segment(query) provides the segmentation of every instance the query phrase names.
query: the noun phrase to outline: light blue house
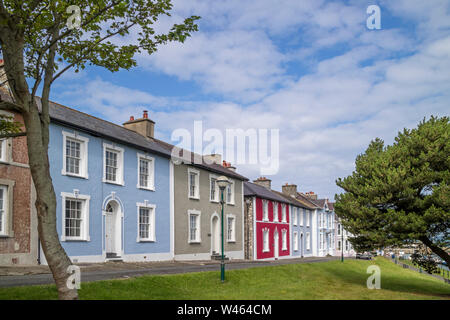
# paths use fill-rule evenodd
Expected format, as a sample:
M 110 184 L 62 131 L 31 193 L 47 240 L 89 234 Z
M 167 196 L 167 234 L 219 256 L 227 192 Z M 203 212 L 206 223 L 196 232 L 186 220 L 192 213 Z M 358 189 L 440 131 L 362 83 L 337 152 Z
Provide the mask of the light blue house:
M 290 223 L 291 247 L 291 256 L 296 257 L 308 257 L 313 256 L 313 238 L 317 235 L 313 228 L 313 213 L 316 208 L 315 205 L 308 201 L 303 201 L 300 197 L 300 195 L 297 191 L 297 186 L 294 184 L 287 184 L 282 186 L 282 193 L 278 193 L 289 200 L 291 217 Z
M 62 245 L 73 262 L 102 262 L 110 260 L 142 261 L 168 260 L 173 258 L 173 187 L 172 183 L 173 165 L 170 159 L 170 152 L 157 140 L 153 139 L 154 125 L 145 111 L 143 118 L 135 120 L 132 118 L 122 126 L 117 125 L 57 104 L 52 103 L 50 107 L 51 118 L 49 156 L 50 168 L 57 199 L 57 228 Z
M 335 217 L 334 210 L 330 208 L 328 199 L 315 199 L 313 198 L 312 202 L 318 205 L 318 209 L 316 211 L 314 226 L 315 224 L 317 231 L 317 235 L 316 242 L 317 240 L 316 252 L 317 252 L 316 256 L 321 256 L 321 257 L 329 255 L 334 256 L 335 254 Z

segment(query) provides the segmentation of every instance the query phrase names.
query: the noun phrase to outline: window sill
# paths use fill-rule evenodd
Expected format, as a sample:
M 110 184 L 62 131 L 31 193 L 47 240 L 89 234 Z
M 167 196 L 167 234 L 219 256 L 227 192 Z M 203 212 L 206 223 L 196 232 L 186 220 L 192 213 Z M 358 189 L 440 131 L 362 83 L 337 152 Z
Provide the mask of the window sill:
M 201 241 L 188 241 L 189 244 L 201 244 Z
M 236 240 L 227 240 L 227 243 L 236 243 Z
M 156 243 L 156 240 L 144 239 L 139 239 L 138 238 L 137 243 Z
M 69 173 L 62 171 L 61 173 L 62 175 L 71 177 L 84 179 L 88 179 L 88 175 L 79 175 L 71 173 Z
M 145 187 L 137 185 L 137 188 L 142 190 L 151 191 L 155 192 L 155 188 L 153 187 Z
M 114 185 L 125 186 L 125 183 L 123 182 L 118 182 L 110 181 L 103 179 L 102 181 L 103 183 L 112 184 Z
M 200 200 L 200 197 L 196 197 L 188 196 L 188 199 L 193 200 Z
M 65 242 L 88 242 L 91 240 L 85 239 L 70 239 L 67 238 L 63 239 L 60 241 Z
M 226 202 L 227 205 L 235 206 L 235 205 L 234 201 L 233 203 L 230 203 Z

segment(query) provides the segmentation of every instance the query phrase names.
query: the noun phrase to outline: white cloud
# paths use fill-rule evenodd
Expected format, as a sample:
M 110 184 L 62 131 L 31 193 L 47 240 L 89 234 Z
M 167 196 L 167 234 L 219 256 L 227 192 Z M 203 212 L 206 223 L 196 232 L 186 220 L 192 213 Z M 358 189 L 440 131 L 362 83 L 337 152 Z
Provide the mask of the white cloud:
M 179 128 L 192 129 L 193 120 L 203 120 L 205 128 L 217 128 L 223 131 L 227 128 L 280 128 L 281 171 L 272 179 L 276 189 L 286 182 L 298 184 L 302 191 L 312 190 L 331 199 L 338 190 L 334 180 L 352 173 L 355 156 L 364 151 L 372 138 L 379 137 L 391 143 L 398 131 L 405 127 L 415 127 L 423 117 L 433 115 L 448 115 L 448 103 L 450 99 L 450 50 L 448 1 L 395 1 L 381 2 L 382 11 L 390 9 L 396 18 L 412 21 L 417 30 L 409 30 L 401 27 L 372 32 L 365 29 L 365 7 L 355 0 L 346 5 L 342 3 L 319 1 L 189 1 L 175 1 L 174 19 L 179 22 L 181 17 L 196 13 L 202 16 L 201 31 L 183 44 L 172 44 L 162 48 L 152 57 L 140 57 L 140 65 L 149 70 L 175 76 L 184 81 L 193 81 L 199 84 L 206 93 L 217 93 L 225 97 L 204 101 L 192 101 L 188 99 L 161 97 L 101 80 L 89 80 L 85 78 L 66 95 L 59 95 L 70 106 L 82 105 L 117 123 L 123 123 L 130 115 L 139 116 L 146 105 L 156 123 L 157 136 L 168 141 L 172 130 Z M 298 61 L 309 65 L 306 74 L 290 69 L 287 63 Z M 258 176 L 258 167 L 243 166 L 238 169 L 252 179 Z M 340 44 L 345 46 L 322 56 L 321 52 Z M 169 26 L 171 19 L 166 19 L 163 27 Z

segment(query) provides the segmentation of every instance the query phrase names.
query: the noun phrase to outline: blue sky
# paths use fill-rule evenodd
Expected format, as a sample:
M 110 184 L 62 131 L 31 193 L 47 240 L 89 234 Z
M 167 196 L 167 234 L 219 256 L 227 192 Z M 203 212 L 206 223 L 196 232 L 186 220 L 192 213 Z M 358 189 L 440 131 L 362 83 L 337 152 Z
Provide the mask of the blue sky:
M 317 0 L 176 0 L 172 16 L 160 20 L 159 30 L 163 31 L 190 15 L 201 15 L 200 30 L 183 44 L 173 43 L 161 48 L 152 57 L 144 54 L 137 57 L 138 67 L 131 70 L 112 73 L 92 66 L 77 74 L 69 72 L 56 81 L 52 89 L 52 100 L 119 124 L 134 116 L 139 117 L 145 108 L 156 123 L 156 137 L 170 142 L 171 133 L 178 128 L 192 129 L 195 120 L 203 120 L 204 128 L 216 128 L 224 132 L 228 128 L 274 128 L 280 130 L 280 171 L 271 178 L 275 190 L 287 182 L 297 184 L 300 191 L 315 191 L 321 197 L 333 198 L 339 189 L 335 184 L 336 178 L 352 174 L 355 156 L 363 152 L 372 139 L 379 137 L 390 143 L 402 127 L 415 127 L 424 117 L 449 115 L 450 89 L 450 2 L 446 0 L 327 1 Z M 381 30 L 366 29 L 366 7 L 376 3 L 381 9 Z M 246 165 L 237 169 L 252 180 L 259 176 L 259 166 Z M 126 40 L 132 40 L 136 35 L 135 29 Z

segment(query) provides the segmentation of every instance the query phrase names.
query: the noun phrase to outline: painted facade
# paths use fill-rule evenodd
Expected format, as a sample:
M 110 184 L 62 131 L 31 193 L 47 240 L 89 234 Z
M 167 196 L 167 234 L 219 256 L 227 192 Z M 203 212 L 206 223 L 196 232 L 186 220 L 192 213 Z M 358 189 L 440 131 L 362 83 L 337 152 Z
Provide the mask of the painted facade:
M 351 234 L 345 230 L 339 221 L 339 219 L 336 215 L 336 223 L 335 242 L 336 246 L 335 247 L 335 255 L 337 256 L 341 256 L 342 254 L 342 249 L 344 257 L 353 257 L 357 254 L 350 242 L 349 239 L 351 236 Z
M 243 182 L 245 178 L 235 173 L 233 168 L 228 168 L 226 161 L 221 165 L 221 159 L 210 165 L 205 164 L 197 166 L 193 165 L 179 164 L 174 166 L 174 178 L 176 182 L 174 186 L 175 238 L 175 260 L 208 260 L 212 258 L 219 258 L 221 253 L 221 193 L 215 179 L 223 175 L 227 176 L 231 183 L 230 187 L 224 190 L 224 253 L 228 259 L 244 259 L 243 242 L 244 237 L 243 220 Z
M 248 210 L 246 215 L 253 217 L 246 221 L 253 221 L 253 233 L 249 234 L 246 246 L 248 248 L 252 242 L 253 253 L 249 254 L 248 258 L 256 260 L 273 259 L 287 258 L 291 256 L 290 213 L 290 203 L 284 198 L 270 190 L 270 180 L 265 178 L 260 178 L 253 183 L 247 182 L 244 183 L 245 196 L 251 204 L 252 211 Z M 263 185 L 268 181 L 268 186 Z
M 313 202 L 317 204 L 319 208 L 316 210 L 314 226 L 315 224 L 317 227 L 317 236 L 315 240 L 315 256 L 323 257 L 328 255 L 335 256 L 335 218 L 334 211 L 330 210 L 327 199 L 313 199 Z
M 172 183 L 173 168 L 168 155 L 161 152 L 152 151 L 151 145 L 146 146 L 146 139 L 137 133 L 65 107 L 53 105 L 53 118 L 50 127 L 50 137 L 49 156 L 51 173 L 57 198 L 57 229 L 62 245 L 73 262 L 101 262 L 109 260 L 142 261 L 168 260 L 173 258 L 173 215 L 171 204 L 173 194 Z M 104 133 L 114 133 L 114 137 L 109 137 Z M 92 128 L 99 128 L 97 132 L 91 132 Z

